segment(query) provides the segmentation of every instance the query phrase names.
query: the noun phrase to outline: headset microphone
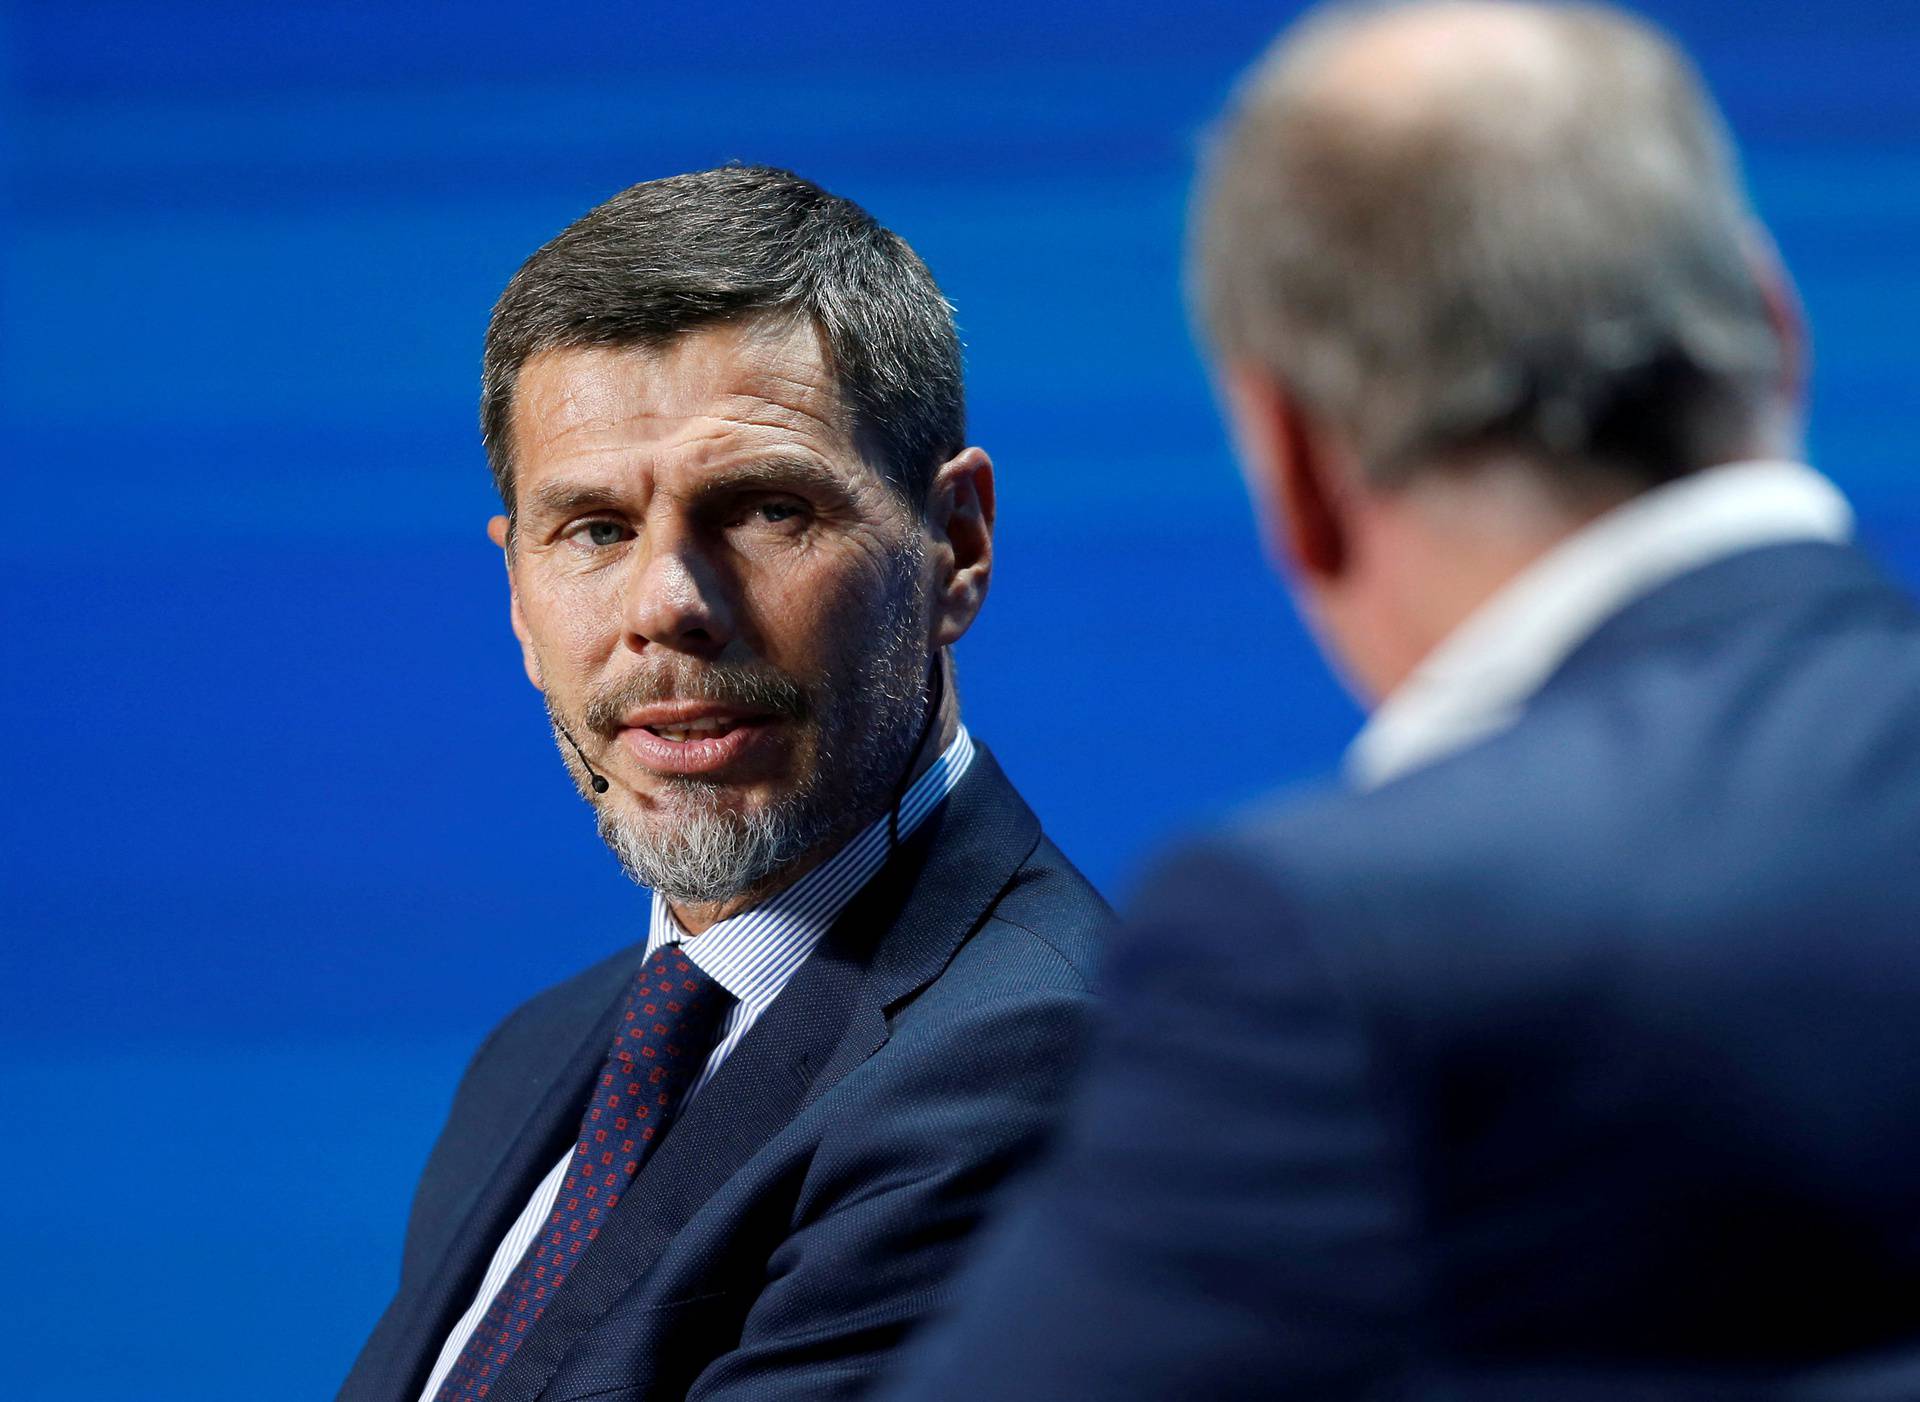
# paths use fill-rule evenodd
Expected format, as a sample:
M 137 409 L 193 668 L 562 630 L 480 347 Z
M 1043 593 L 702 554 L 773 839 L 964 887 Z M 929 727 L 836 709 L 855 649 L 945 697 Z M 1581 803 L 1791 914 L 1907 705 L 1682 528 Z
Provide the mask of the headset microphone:
M 609 784 L 607 779 L 595 771 L 577 742 L 565 726 L 555 719 L 554 724 L 575 752 L 590 778 L 591 786 L 595 794 L 602 795 L 608 792 Z

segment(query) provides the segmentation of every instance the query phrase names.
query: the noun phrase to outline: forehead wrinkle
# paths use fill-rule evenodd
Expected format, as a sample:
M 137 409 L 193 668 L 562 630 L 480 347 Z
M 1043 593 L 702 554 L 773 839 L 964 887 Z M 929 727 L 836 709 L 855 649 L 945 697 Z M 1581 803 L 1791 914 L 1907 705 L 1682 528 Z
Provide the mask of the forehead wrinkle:
M 583 510 L 624 508 L 636 483 L 628 472 L 620 473 L 618 482 L 598 482 L 566 476 L 565 462 L 606 455 L 630 461 L 631 466 L 646 482 L 646 492 L 689 501 L 701 495 L 758 487 L 805 489 L 856 499 L 865 487 L 866 470 L 849 474 L 811 447 L 800 443 L 748 444 L 729 443 L 725 427 L 715 427 L 699 437 L 666 447 L 612 444 L 561 457 L 558 475 L 534 486 L 525 496 L 535 513 L 565 515 Z M 694 452 L 690 475 L 675 471 L 674 455 L 719 442 L 715 453 Z
M 850 440 L 849 414 L 836 379 L 821 365 L 807 366 L 818 378 L 777 365 L 753 364 L 743 386 L 721 396 L 719 401 L 741 422 L 772 428 L 792 428 L 794 424 L 782 420 L 801 420 L 815 425 L 833 439 Z
M 823 459 L 869 466 L 852 431 L 838 383 L 827 365 L 816 327 L 764 324 L 695 331 L 664 346 L 557 348 L 530 359 L 522 374 L 522 393 L 513 407 L 524 478 L 545 468 L 561 474 L 569 462 L 594 465 L 631 458 L 633 468 L 653 478 L 689 459 L 694 463 L 724 454 L 791 448 Z
M 814 425 L 838 446 L 846 446 L 850 438 L 835 389 L 762 370 L 754 378 L 773 382 L 763 391 L 759 385 L 719 393 L 703 406 L 690 404 L 683 409 L 643 403 L 624 407 L 614 413 L 583 405 L 584 396 L 571 386 L 551 413 L 535 414 L 529 404 L 523 417 L 536 419 L 547 428 L 536 440 L 542 446 L 585 435 L 618 433 L 625 425 L 657 421 L 666 424 L 706 425 L 703 431 L 683 436 L 683 442 L 703 441 L 741 427 L 793 432 L 805 425 Z M 824 412 L 808 407 L 805 401 L 817 394 L 826 394 L 832 407 Z M 785 386 L 797 391 L 788 396 L 778 393 Z M 673 434 L 647 434 L 649 439 Z
M 602 416 L 554 427 L 531 445 L 550 461 L 562 462 L 605 457 L 644 456 L 665 461 L 688 451 L 704 457 L 715 451 L 751 451 L 765 442 L 759 433 L 742 434 L 742 429 L 791 434 L 794 426 L 782 416 L 749 417 L 720 410 L 687 414 L 662 412 L 650 407 L 615 416 Z M 661 427 L 635 434 L 625 431 L 636 424 L 657 424 Z M 811 445 L 793 442 L 792 451 L 818 451 Z

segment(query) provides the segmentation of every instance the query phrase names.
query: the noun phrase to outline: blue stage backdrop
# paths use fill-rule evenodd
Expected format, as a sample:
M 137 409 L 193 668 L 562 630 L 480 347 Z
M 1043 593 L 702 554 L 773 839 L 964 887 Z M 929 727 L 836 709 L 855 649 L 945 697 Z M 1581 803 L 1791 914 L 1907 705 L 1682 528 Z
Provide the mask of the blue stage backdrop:
M 643 934 L 643 900 L 616 872 L 562 774 L 506 627 L 501 563 L 481 531 L 494 502 L 473 426 L 479 340 L 491 302 L 520 259 L 579 213 L 629 182 L 738 158 L 787 165 L 863 202 L 922 251 L 957 307 L 969 351 L 974 434 L 1000 465 L 1000 567 L 983 622 L 959 649 L 966 713 L 1080 864 L 1117 897 L 1157 841 L 1267 787 L 1329 770 L 1357 721 L 1264 569 L 1177 294 L 1190 157 L 1233 77 L 1289 11 L 1261 4 L 702 5 L 36 0 L 0 7 L 0 570 L 4 570 L 4 901 L 0 908 L 0 1252 L 14 1276 L 0 1395 L 12 1402 L 329 1396 L 391 1287 L 407 1195 L 467 1051 L 522 995 Z M 1697 51 L 1744 144 L 1756 196 L 1801 284 L 1816 336 L 1814 457 L 1855 497 L 1868 534 L 1909 578 L 1920 576 L 1913 329 L 1920 324 L 1920 8 L 1689 0 L 1653 12 Z

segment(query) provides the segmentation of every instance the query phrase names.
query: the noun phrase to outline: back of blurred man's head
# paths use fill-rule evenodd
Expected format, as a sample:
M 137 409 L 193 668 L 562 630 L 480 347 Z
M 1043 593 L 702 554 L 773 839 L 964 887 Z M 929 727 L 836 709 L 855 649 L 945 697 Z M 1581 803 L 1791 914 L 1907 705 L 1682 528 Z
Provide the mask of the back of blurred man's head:
M 1192 288 L 1251 480 L 1304 605 L 1363 693 L 1382 696 L 1470 608 L 1558 538 L 1625 497 L 1719 463 L 1792 452 L 1797 431 L 1797 336 L 1788 289 L 1750 212 L 1719 116 L 1685 57 L 1647 25 L 1605 7 L 1496 0 L 1429 0 L 1415 4 L 1325 7 L 1286 32 L 1245 83 L 1204 176 L 1196 207 Z

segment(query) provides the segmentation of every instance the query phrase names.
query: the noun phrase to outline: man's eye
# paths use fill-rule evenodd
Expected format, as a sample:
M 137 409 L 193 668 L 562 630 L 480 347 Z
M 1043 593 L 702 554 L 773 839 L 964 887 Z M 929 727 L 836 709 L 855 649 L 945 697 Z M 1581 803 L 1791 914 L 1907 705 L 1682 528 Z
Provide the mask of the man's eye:
M 574 528 L 571 533 L 576 539 L 595 547 L 605 547 L 620 543 L 631 535 L 624 523 L 611 520 L 599 519 L 584 522 Z
M 750 516 L 766 523 L 775 524 L 800 516 L 804 513 L 804 508 L 800 503 L 789 500 L 771 500 L 758 503 L 750 510 Z

